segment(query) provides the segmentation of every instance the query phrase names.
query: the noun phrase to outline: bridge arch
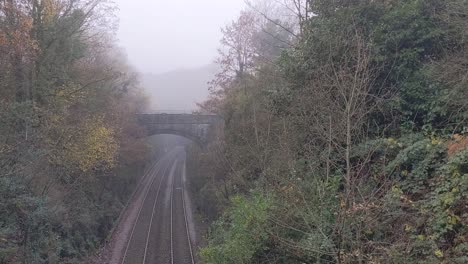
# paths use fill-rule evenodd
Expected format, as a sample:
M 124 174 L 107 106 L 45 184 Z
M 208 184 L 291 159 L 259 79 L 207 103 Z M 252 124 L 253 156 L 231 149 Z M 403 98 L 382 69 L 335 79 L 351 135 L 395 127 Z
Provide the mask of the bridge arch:
M 206 143 L 203 139 L 196 135 L 177 130 L 165 129 L 152 129 L 154 130 L 147 131 L 147 136 L 162 135 L 175 135 L 183 137 L 188 139 L 194 142 L 200 146 L 204 146 L 207 142 Z
M 148 136 L 162 134 L 169 134 L 181 136 L 191 140 L 202 146 L 206 144 L 213 139 L 213 137 L 218 136 L 222 133 L 224 121 L 219 116 L 213 115 L 189 114 L 177 114 L 155 113 L 146 113 L 142 114 L 138 114 L 138 122 L 147 129 Z

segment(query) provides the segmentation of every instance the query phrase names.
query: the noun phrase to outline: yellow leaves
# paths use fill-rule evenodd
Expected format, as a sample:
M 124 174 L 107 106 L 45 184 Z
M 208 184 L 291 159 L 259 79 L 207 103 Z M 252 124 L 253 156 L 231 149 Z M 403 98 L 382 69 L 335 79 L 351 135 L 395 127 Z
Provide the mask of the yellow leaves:
M 13 147 L 9 145 L 4 143 L 0 143 L 0 154 L 3 154 L 9 152 L 13 149 Z
M 52 159 L 54 164 L 60 164 L 74 170 L 78 170 L 83 172 L 87 172 L 97 168 L 106 170 L 115 167 L 116 159 L 119 149 L 119 145 L 114 130 L 105 123 L 102 118 L 96 117 L 86 121 L 85 123 L 72 130 L 66 129 L 57 131 L 68 139 L 62 143 L 63 148 Z M 65 136 L 68 133 L 74 133 L 71 135 Z
M 81 170 L 85 172 L 90 170 L 99 165 L 101 165 L 107 168 L 111 168 L 115 166 L 115 158 L 117 154 L 118 150 L 118 144 L 114 136 L 114 132 L 111 128 L 107 128 L 98 122 L 95 124 L 88 124 L 87 130 L 85 135 L 83 144 L 80 146 L 80 150 L 78 152 L 80 155 L 79 162 L 79 166 Z
M 399 186 L 392 186 L 391 191 L 392 193 L 399 196 L 403 194 L 403 192 L 400 188 Z
M 406 232 L 410 232 L 414 229 L 413 228 L 411 225 L 407 224 L 405 224 L 404 229 Z
M 440 249 L 438 249 L 434 251 L 434 253 L 437 257 L 441 258 L 445 255 L 444 254 Z
M 458 216 L 454 215 L 451 215 L 446 218 L 448 218 L 447 221 L 448 219 L 447 223 L 450 225 L 456 225 L 459 221 L 460 218 Z
M 450 192 L 449 192 L 442 194 L 440 198 L 444 205 L 448 206 L 452 205 L 455 201 L 455 197 L 454 193 Z
M 443 141 L 434 136 L 432 136 L 431 139 L 431 144 L 434 145 L 439 145 L 443 143 Z
M 44 11 L 43 9 L 44 15 L 44 22 L 46 23 L 50 23 L 55 19 L 53 18 L 57 17 L 61 9 L 63 4 L 62 5 L 61 1 L 53 0 L 44 0 L 43 3 Z
M 396 139 L 392 138 L 387 138 L 386 141 L 390 148 L 392 149 L 399 148 L 403 147 L 403 144 L 399 143 Z
M 66 94 L 64 90 L 59 90 L 56 94 L 57 97 L 64 97 Z
M 462 221 L 460 217 L 450 210 L 448 210 L 446 211 L 447 215 L 446 220 L 447 225 L 451 226 L 455 226 L 456 225 Z
M 87 95 L 88 91 L 85 89 L 81 89 L 84 88 L 80 85 L 76 83 L 70 82 L 68 82 L 57 88 L 54 92 L 55 99 L 64 105 L 69 106 L 76 104 L 78 102 L 83 102 L 90 98 L 87 98 L 88 94 Z
M 53 114 L 49 116 L 49 121 L 53 123 L 58 123 L 63 121 L 63 116 L 57 114 Z

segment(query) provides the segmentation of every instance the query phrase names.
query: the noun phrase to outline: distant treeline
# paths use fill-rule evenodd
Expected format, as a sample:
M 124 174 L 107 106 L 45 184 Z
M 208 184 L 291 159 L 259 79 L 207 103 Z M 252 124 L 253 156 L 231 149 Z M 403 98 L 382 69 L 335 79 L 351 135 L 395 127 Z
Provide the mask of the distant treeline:
M 226 123 L 224 140 L 212 144 L 191 157 L 189 164 L 198 207 L 212 223 L 206 247 L 201 250 L 201 258 L 207 263 L 467 263 L 468 241 L 468 70 L 468 2 L 463 0 L 287 0 L 283 1 L 255 1 L 234 21 L 223 29 L 223 39 L 218 62 L 222 70 L 213 81 L 211 98 L 201 106 L 204 110 L 222 115 Z

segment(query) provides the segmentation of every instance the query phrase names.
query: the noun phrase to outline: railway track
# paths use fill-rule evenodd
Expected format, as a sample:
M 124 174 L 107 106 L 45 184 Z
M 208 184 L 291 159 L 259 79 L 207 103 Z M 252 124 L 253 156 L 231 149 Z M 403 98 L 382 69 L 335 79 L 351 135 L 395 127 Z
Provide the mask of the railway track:
M 176 179 L 173 181 L 171 195 L 171 264 L 187 263 L 194 264 L 195 262 L 192 246 L 187 216 L 187 210 L 185 202 L 185 187 L 182 179 L 183 171 L 183 166 L 179 166 L 176 175 Z M 181 160 L 178 164 L 182 164 Z
M 195 260 L 191 241 L 187 216 L 187 210 L 184 197 L 185 193 L 185 187 L 182 178 L 183 168 L 182 163 L 185 167 L 180 150 L 162 163 L 159 167 L 155 165 L 151 170 L 152 176 L 142 181 L 151 186 L 146 190 L 131 231 L 120 264 L 136 264 L 140 263 L 145 264 L 154 263 L 189 264 L 195 264 Z
M 168 169 L 174 161 L 166 162 L 160 166 L 158 170 L 154 170 L 150 182 L 149 181 L 150 187 L 145 191 L 144 198 L 138 211 L 137 218 L 133 225 L 122 259 L 121 264 L 145 263 L 146 259 L 146 251 L 148 247 L 149 225 L 154 216 L 153 209 L 158 200 L 161 187 L 166 177 Z M 162 176 L 160 177 L 156 176 L 162 171 Z M 155 180 L 159 178 L 159 181 Z
M 162 160 L 160 160 L 152 163 L 149 167 L 143 174 L 143 176 L 137 185 L 134 191 L 126 203 L 123 208 L 124 208 L 121 212 L 116 221 L 118 224 L 122 219 L 123 215 L 128 211 L 129 204 L 135 200 L 136 198 L 136 194 L 142 191 L 144 191 L 145 186 L 151 178 L 152 175 L 157 167 L 157 166 L 161 164 Z M 115 231 L 114 227 L 110 232 L 111 235 L 108 237 L 112 237 Z

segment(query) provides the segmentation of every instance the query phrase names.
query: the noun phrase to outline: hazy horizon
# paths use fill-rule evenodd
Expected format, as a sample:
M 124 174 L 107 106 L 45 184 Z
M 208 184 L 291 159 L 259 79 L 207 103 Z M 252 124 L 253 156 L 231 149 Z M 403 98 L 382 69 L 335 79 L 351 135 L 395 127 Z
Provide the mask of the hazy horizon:
M 119 21 L 119 28 L 117 33 L 118 43 L 125 51 L 132 66 L 142 74 L 164 74 L 175 70 L 194 69 L 211 64 L 215 59 L 222 35 L 220 29 L 235 18 L 244 5 L 244 0 L 202 0 L 198 1 L 182 0 L 173 0 L 169 1 L 159 0 L 114 0 L 118 6 L 117 14 Z
M 148 96 L 152 99 L 149 110 L 180 110 L 189 111 L 198 109 L 197 104 L 203 102 L 209 95 L 207 83 L 213 78 L 217 70 L 216 65 L 212 64 L 208 64 L 208 65 L 192 68 L 172 70 L 164 73 L 144 73 L 140 75 L 141 84 L 144 88 Z

